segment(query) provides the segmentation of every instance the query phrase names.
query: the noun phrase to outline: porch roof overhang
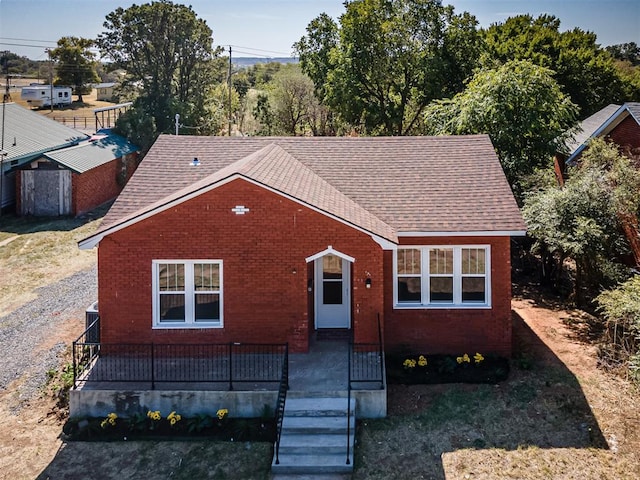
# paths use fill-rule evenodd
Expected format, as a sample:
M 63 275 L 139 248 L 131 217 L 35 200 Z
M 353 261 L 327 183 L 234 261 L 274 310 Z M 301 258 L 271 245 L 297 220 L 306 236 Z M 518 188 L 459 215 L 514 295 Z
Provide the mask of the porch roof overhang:
M 336 250 L 330 245 L 324 250 L 306 258 L 306 262 L 309 263 L 315 260 L 330 254 L 338 257 L 351 263 L 355 262 L 355 258 L 343 253 Z

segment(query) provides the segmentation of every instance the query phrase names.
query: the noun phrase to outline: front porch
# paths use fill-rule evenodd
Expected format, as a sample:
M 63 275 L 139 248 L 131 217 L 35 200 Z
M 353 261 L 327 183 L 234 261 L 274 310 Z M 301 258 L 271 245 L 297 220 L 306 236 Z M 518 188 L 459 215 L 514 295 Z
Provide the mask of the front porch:
M 178 411 L 185 416 L 204 414 L 214 415 L 219 408 L 227 408 L 232 417 L 259 417 L 267 405 L 273 412 L 277 409 L 279 391 L 282 385 L 287 386 L 286 398 L 303 398 L 317 396 L 346 397 L 350 396 L 356 400 L 356 415 L 360 418 L 378 418 L 386 416 L 386 383 L 384 369 L 384 355 L 380 344 L 355 344 L 346 339 L 319 339 L 313 334 L 308 354 L 289 354 L 287 345 L 261 344 L 178 345 L 118 345 L 87 341 L 96 339 L 97 321 L 73 344 L 74 358 L 74 387 L 70 393 L 70 416 L 75 417 L 100 417 L 112 412 L 127 416 L 149 410 Z

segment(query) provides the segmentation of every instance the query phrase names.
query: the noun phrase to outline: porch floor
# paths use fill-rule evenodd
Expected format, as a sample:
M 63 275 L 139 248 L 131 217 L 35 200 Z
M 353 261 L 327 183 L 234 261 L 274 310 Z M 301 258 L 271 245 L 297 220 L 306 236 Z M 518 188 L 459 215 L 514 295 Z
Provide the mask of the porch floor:
M 314 334 L 310 339 L 309 353 L 289 354 L 289 390 L 303 392 L 335 392 L 347 390 L 348 376 L 348 341 L 343 339 L 326 339 L 318 340 Z M 109 358 L 99 358 L 88 373 L 87 381 L 79 383 L 78 390 L 152 390 L 151 382 L 92 381 L 91 376 L 107 366 Z M 158 390 L 212 391 L 229 391 L 228 381 L 212 382 L 168 382 L 156 381 L 153 389 Z M 252 382 L 242 381 L 243 372 L 234 372 L 233 391 L 274 391 L 278 389 L 278 382 Z M 168 378 L 172 378 L 171 369 L 176 368 L 184 371 L 185 366 L 175 361 L 161 365 Z M 380 382 L 362 382 L 353 386 L 354 389 L 380 389 Z M 278 373 L 281 369 L 281 362 L 276 362 L 269 367 Z M 371 359 L 377 363 L 377 359 Z

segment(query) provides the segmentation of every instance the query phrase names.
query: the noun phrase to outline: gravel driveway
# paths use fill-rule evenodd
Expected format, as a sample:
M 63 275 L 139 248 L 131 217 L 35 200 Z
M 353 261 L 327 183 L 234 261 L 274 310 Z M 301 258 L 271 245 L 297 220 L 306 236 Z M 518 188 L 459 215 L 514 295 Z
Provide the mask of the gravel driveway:
M 56 341 L 57 328 L 66 320 L 84 315 L 84 310 L 97 300 L 97 269 L 93 267 L 75 274 L 60 281 L 37 289 L 38 297 L 9 314 L 0 318 L 0 356 L 2 363 L 0 370 L 0 389 L 5 390 L 11 382 L 25 374 L 25 380 L 18 388 L 20 403 L 28 401 L 45 383 L 47 370 L 58 367 L 59 361 L 57 357 L 68 345 L 61 341 Z M 54 347 L 42 352 L 38 346 L 47 340 L 55 342 Z

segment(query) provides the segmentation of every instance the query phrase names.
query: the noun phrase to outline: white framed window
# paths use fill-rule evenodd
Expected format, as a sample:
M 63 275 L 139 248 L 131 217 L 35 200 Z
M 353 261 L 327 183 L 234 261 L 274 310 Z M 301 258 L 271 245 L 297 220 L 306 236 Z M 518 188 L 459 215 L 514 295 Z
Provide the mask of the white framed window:
M 399 247 L 394 253 L 394 304 L 396 308 L 453 308 L 466 307 L 485 308 L 490 307 L 490 245 L 462 245 L 460 246 L 415 246 Z
M 153 276 L 153 328 L 221 328 L 223 324 L 223 302 L 222 289 L 223 273 L 221 260 L 154 260 L 152 264 Z

